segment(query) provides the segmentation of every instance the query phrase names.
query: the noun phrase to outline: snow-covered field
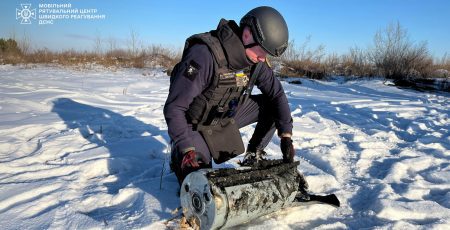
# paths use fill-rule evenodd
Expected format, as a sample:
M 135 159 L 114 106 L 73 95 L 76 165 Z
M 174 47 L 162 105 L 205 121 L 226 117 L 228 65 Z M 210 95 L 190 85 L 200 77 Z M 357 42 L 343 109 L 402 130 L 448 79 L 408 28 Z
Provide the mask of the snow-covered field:
M 168 168 L 168 136 L 162 110 L 168 91 L 169 78 L 159 70 L 109 70 L 101 68 L 86 70 L 39 66 L 0 66 L 0 229 L 68 229 L 105 228 L 123 229 L 136 228 L 154 229 L 177 228 L 177 219 L 170 221 L 180 204 L 177 196 L 178 184 L 174 175 Z M 422 93 L 386 86 L 379 80 L 342 83 L 304 81 L 302 85 L 283 84 L 288 96 L 294 120 L 294 143 L 297 158 L 301 163 L 298 169 L 305 174 L 310 186 L 310 191 L 316 193 L 336 193 L 343 207 L 338 208 L 317 204 L 286 209 L 247 223 L 242 229 L 355 229 L 366 228 L 389 229 L 450 229 L 450 94 Z M 267 150 L 271 158 L 281 158 L 278 138 L 274 137 Z M 253 125 L 241 130 L 245 143 L 251 137 Z M 235 167 L 237 159 L 233 159 L 220 167 Z

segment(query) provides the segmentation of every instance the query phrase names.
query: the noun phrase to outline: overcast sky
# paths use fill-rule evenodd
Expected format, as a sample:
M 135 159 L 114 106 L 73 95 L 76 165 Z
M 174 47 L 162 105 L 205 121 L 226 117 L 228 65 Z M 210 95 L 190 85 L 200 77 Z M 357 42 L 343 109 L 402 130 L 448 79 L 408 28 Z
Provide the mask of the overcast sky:
M 14 34 L 18 39 L 25 34 L 31 39 L 34 48 L 46 47 L 52 50 L 64 50 L 68 49 L 91 50 L 95 47 L 95 39 L 100 37 L 105 48 L 112 39 L 116 46 L 125 48 L 131 30 L 145 46 L 152 44 L 160 44 L 177 48 L 183 47 L 185 38 L 193 34 L 208 31 L 215 28 L 221 18 L 238 21 L 248 11 L 257 6 L 266 5 L 274 7 L 284 15 L 290 30 L 290 37 L 299 45 L 310 37 L 309 47 L 314 48 L 323 44 L 327 53 L 345 54 L 352 46 L 364 48 L 372 44 L 374 34 L 389 24 L 398 22 L 407 30 L 411 40 L 418 42 L 426 41 L 431 54 L 436 57 L 441 57 L 446 53 L 450 53 L 450 1 L 442 0 L 378 0 L 374 1 L 364 0 L 314 0 L 309 1 L 297 0 L 249 0 L 245 1 L 239 0 L 215 1 L 135 0 L 2 0 L 0 4 L 0 37 L 7 38 Z M 68 14 L 71 18 L 49 20 L 40 22 L 49 24 L 39 24 L 39 17 L 47 16 L 51 13 L 41 11 L 50 9 L 79 10 Z M 39 4 L 70 4 L 70 7 L 54 8 L 50 6 L 40 7 Z M 80 19 L 87 15 L 95 15 L 104 19 Z M 34 15 L 27 15 L 26 8 Z M 16 19 L 17 13 L 23 14 Z M 23 4 L 31 4 L 28 8 Z

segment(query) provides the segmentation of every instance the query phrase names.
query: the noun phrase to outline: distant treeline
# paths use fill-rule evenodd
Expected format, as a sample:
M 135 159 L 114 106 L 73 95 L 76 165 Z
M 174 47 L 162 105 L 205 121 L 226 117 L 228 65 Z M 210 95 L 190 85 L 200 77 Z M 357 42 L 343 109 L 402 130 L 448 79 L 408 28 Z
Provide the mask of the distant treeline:
M 135 68 L 152 67 L 162 67 L 169 70 L 179 60 L 181 55 L 171 49 L 164 47 L 161 45 L 152 45 L 146 48 L 129 50 L 127 49 L 114 49 L 104 52 L 86 51 L 82 52 L 74 50 L 69 50 L 58 52 L 52 51 L 46 48 L 26 52 L 21 47 L 22 45 L 13 39 L 0 39 L 0 64 L 10 64 L 41 63 L 48 63 L 59 64 L 67 66 L 79 66 L 95 64 L 102 65 L 108 67 L 112 66 L 117 67 L 131 67 Z
M 320 79 L 330 76 L 384 77 L 390 79 L 401 81 L 412 79 L 441 78 L 450 79 L 450 58 L 446 55 L 438 60 L 430 55 L 426 42 L 417 43 L 410 40 L 406 30 L 398 23 L 388 25 L 385 29 L 375 33 L 372 45 L 365 48 L 355 47 L 350 48 L 347 54 L 326 54 L 324 44 L 312 49 L 308 46 L 310 37 L 300 46 L 296 46 L 295 41 L 290 41 L 287 51 L 280 57 L 270 59 L 274 64 L 276 72 L 280 77 L 306 77 Z M 18 42 L 14 38 L 6 39 L 0 39 L 0 64 L 39 63 L 56 63 L 64 65 L 100 64 L 105 66 L 128 67 L 142 68 L 159 66 L 165 68 L 169 73 L 174 64 L 180 60 L 182 51 L 160 45 L 151 45 L 147 47 L 142 46 L 135 32 L 131 31 L 130 38 L 127 42 L 128 48 L 122 49 L 116 48 L 116 42 L 112 39 L 105 40 L 100 38 L 95 39 L 93 52 L 81 52 L 73 50 L 58 52 L 51 51 L 47 49 L 38 49 L 31 52 L 30 39 L 23 39 Z
M 400 80 L 419 78 L 450 78 L 450 58 L 445 55 L 440 59 L 434 59 L 429 53 L 426 42 L 416 43 L 410 40 L 406 30 L 397 23 L 388 25 L 384 30 L 379 31 L 374 35 L 373 44 L 366 48 L 354 47 L 349 49 L 348 53 L 340 55 L 334 54 L 325 55 L 325 47 L 322 45 L 314 49 L 308 49 L 307 45 L 308 40 L 300 47 L 296 48 L 294 42 L 290 43 L 287 50 L 283 56 L 277 60 L 283 65 L 280 71 L 280 75 L 285 76 L 305 76 L 318 79 L 329 76 L 339 76 L 384 77 L 389 79 Z

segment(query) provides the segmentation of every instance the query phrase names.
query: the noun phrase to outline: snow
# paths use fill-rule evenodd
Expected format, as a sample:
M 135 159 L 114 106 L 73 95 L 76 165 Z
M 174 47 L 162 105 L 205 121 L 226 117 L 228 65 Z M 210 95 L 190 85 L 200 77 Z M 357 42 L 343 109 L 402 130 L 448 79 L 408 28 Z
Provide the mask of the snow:
M 174 175 L 169 169 L 169 139 L 162 109 L 169 89 L 169 78 L 159 69 L 110 69 L 99 67 L 84 70 L 42 65 L 28 66 L 1 65 L 0 70 L 0 222 L 2 229 L 83 229 L 89 228 L 106 229 L 125 229 L 134 228 L 155 229 L 178 228 L 178 218 L 173 219 L 180 202 L 177 196 L 178 184 Z M 418 92 L 387 86 L 377 79 L 341 83 L 303 80 L 301 85 L 283 83 L 291 107 L 294 124 L 294 144 L 297 159 L 301 162 L 298 168 L 306 177 L 312 193 L 336 193 L 343 205 L 339 208 L 318 204 L 285 209 L 249 222 L 238 228 L 259 230 L 262 226 L 271 229 L 356 229 L 365 228 L 388 229 L 450 229 L 450 105 L 449 94 Z M 278 138 L 274 137 L 266 150 L 271 158 L 281 158 Z M 254 125 L 241 129 L 244 142 L 248 141 L 253 131 Z M 241 156 L 216 167 L 236 167 Z

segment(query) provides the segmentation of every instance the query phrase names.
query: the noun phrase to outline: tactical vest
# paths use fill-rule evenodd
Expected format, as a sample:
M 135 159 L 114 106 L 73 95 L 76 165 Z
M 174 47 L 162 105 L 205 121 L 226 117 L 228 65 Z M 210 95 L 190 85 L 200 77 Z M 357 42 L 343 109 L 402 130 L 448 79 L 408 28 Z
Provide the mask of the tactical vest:
M 238 105 L 242 103 L 246 91 L 249 87 L 249 77 L 251 72 L 250 68 L 243 69 L 238 71 L 232 71 L 227 68 L 227 59 L 226 59 L 219 39 L 210 32 L 191 36 L 186 42 L 185 50 L 191 47 L 192 45 L 200 43 L 207 45 L 214 57 L 214 74 L 210 85 L 198 96 L 192 102 L 187 112 L 187 117 L 190 122 L 195 125 L 197 129 L 201 129 L 205 126 L 213 126 L 222 120 L 232 118 L 235 114 Z

